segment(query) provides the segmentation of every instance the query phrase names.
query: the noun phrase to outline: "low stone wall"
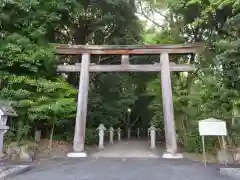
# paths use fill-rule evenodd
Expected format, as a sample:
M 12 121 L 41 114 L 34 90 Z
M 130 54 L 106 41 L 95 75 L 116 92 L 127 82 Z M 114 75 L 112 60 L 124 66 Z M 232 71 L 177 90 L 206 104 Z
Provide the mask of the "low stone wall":
M 15 143 L 11 144 L 7 147 L 6 152 L 4 157 L 2 157 L 2 160 L 6 160 L 9 159 L 13 160 L 28 161 L 32 161 L 38 149 L 38 145 L 36 143 L 30 142 L 32 143 L 26 143 L 22 145 L 18 145 Z

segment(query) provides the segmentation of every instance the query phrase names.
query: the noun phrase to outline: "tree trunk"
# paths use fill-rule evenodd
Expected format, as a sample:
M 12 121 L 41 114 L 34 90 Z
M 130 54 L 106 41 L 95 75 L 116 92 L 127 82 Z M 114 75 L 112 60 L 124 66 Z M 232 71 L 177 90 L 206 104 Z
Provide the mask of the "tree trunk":
M 17 142 L 19 143 L 20 142 L 22 138 L 22 133 L 23 135 L 22 131 L 23 127 L 23 122 L 20 120 L 17 125 L 18 130 L 17 131 Z
M 183 145 L 186 143 L 188 136 L 187 138 L 187 134 L 186 130 L 185 123 L 186 116 L 183 116 L 183 118 L 181 118 L 182 127 L 183 135 L 183 143 L 182 141 Z
M 55 122 L 53 122 L 50 134 L 49 143 L 48 147 L 49 151 L 50 153 L 52 149 L 52 143 L 54 132 L 55 126 Z

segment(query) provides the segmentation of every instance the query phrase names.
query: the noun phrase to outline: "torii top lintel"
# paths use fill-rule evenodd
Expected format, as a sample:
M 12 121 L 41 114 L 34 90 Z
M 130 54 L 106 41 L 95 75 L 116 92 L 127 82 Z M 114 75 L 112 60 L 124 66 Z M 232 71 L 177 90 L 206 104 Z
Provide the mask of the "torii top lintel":
M 195 43 L 191 44 L 187 44 L 167 45 L 78 45 L 58 44 L 54 44 L 56 49 L 56 53 L 60 55 L 79 55 L 84 53 L 93 54 L 124 54 L 159 54 L 165 52 L 165 53 L 174 54 L 198 53 L 202 52 L 204 48 L 204 44 L 202 43 Z

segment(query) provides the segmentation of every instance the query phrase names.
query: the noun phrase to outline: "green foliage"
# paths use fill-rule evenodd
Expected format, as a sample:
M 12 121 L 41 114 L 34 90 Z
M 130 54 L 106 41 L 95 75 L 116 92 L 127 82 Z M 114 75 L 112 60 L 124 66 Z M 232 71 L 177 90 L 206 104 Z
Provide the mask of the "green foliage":
M 0 17 L 1 21 L 1 26 L 3 30 L 1 35 L 2 37 L 0 41 L 0 75 L 1 73 L 0 95 L 1 99 L 6 99 L 12 101 L 12 105 L 16 109 L 18 116 L 13 122 L 15 127 L 13 132 L 17 133 L 17 141 L 28 137 L 32 134 L 34 127 L 39 128 L 38 123 L 42 126 L 56 124 L 75 115 L 75 100 L 76 92 L 73 88 L 69 86 L 63 78 L 59 78 L 56 72 L 57 58 L 54 53 L 53 49 L 44 38 L 47 32 L 46 29 L 46 25 L 52 17 L 45 21 L 44 15 L 48 9 L 44 12 L 39 9 L 36 13 L 32 14 L 36 7 L 47 8 L 41 2 L 35 1 L 30 2 L 4 1 L 0 7 L 2 13 Z M 10 7 L 12 13 L 8 12 Z
M 44 137 L 49 137 L 51 130 L 56 132 L 55 138 L 63 138 L 69 140 L 73 131 L 76 111 L 76 101 L 77 93 L 75 87 L 77 87 L 78 77 L 77 73 L 61 77 L 56 71 L 56 67 L 59 62 L 59 57 L 55 56 L 54 50 L 50 43 L 105 44 L 129 44 L 139 42 L 140 36 L 141 25 L 135 15 L 135 9 L 133 4 L 120 1 L 113 1 L 109 0 L 99 1 L 80 0 L 68 1 L 50 0 L 52 1 L 37 0 L 25 1 L 14 1 L 6 0 L 0 3 L 0 25 L 1 29 L 0 52 L 0 99 L 10 99 L 19 116 L 10 122 L 12 131 L 8 133 L 8 137 L 12 138 L 17 134 L 16 138 L 19 142 L 23 138 L 32 138 L 35 129 L 42 129 Z M 110 74 L 98 74 L 90 80 L 88 122 L 87 126 L 94 129 L 102 122 L 108 126 L 112 126 L 120 124 L 124 124 L 126 109 L 134 104 L 137 98 L 134 94 L 135 88 L 132 88 L 132 82 L 125 83 L 126 78 L 132 79 L 130 75 Z M 90 130 L 86 138 L 89 143 L 95 140 Z M 93 56 L 92 62 L 101 63 L 105 58 L 94 58 Z M 71 63 L 76 63 L 76 58 L 75 57 L 63 59 Z M 107 63 L 111 63 L 112 58 L 109 58 Z M 125 85 L 130 87 L 123 88 Z
M 166 1 L 150 1 L 150 6 L 153 12 L 160 12 L 163 7 L 168 8 L 168 12 L 165 15 L 165 24 L 170 33 L 168 35 L 164 29 L 157 33 L 159 37 L 164 37 L 158 39 L 158 43 L 171 43 L 204 41 L 208 40 L 207 47 L 208 51 L 203 54 L 200 58 L 196 59 L 191 58 L 191 62 L 195 62 L 201 68 L 195 73 L 185 75 L 182 73 L 173 73 L 172 77 L 175 120 L 180 145 L 188 151 L 201 151 L 201 140 L 198 134 L 197 125 L 198 120 L 214 117 L 220 119 L 226 120 L 229 128 L 229 145 L 238 146 L 239 134 L 239 126 L 236 124 L 232 125 L 232 119 L 239 116 L 239 68 L 240 56 L 239 52 L 240 46 L 239 35 L 239 1 L 233 1 L 229 0 L 223 1 L 205 1 L 197 0 L 189 1 L 185 0 L 181 1 L 171 0 Z M 157 80 L 153 80 L 149 85 L 148 89 L 148 93 L 156 97 L 148 107 L 154 112 L 152 122 L 162 126 L 162 118 L 161 91 Z M 208 150 L 213 151 L 221 146 L 216 138 L 208 138 Z M 148 34 L 147 32 L 146 42 L 157 42 L 155 39 L 156 35 Z M 177 56 L 171 56 L 173 62 L 181 63 L 182 59 Z M 178 27 L 172 26 L 172 22 L 179 25 Z M 162 28 L 160 25 L 155 28 Z M 233 110 L 235 112 L 233 118 Z
M 96 129 L 91 129 L 87 128 L 85 134 L 85 143 L 88 145 L 93 145 L 97 144 L 98 140 L 98 135 Z
M 73 116 L 75 111 L 75 98 L 76 92 L 62 79 L 57 77 L 55 68 L 56 62 L 56 58 L 51 47 L 46 44 L 45 46 L 34 43 L 29 38 L 16 34 L 11 34 L 0 41 L 0 51 L 1 67 L 0 71 L 2 75 L 1 78 L 1 88 L 0 95 L 1 99 L 7 99 L 12 101 L 12 104 L 17 111 L 18 115 L 17 119 L 18 123 L 18 140 L 20 140 L 22 136 L 27 137 L 31 131 L 32 127 L 36 121 L 40 121 L 44 120 L 51 124 L 53 123 L 54 119 L 62 118 L 64 119 Z
M 79 0 L 68 1 L 54 0 L 47 1 L 41 0 L 27 0 L 17 1 L 5 0 L 0 3 L 0 29 L 0 98 L 11 101 L 19 116 L 9 122 L 11 129 L 8 134 L 9 138 L 19 141 L 33 138 L 35 128 L 43 129 L 43 137 L 49 137 L 50 131 L 55 132 L 54 139 L 72 140 L 76 109 L 76 100 L 79 75 L 71 73 L 62 76 L 56 72 L 56 66 L 60 63 L 65 62 L 73 64 L 79 61 L 76 57 L 57 57 L 50 43 L 91 44 L 173 44 L 191 42 L 206 41 L 206 51 L 197 59 L 192 55 L 183 56 L 171 55 L 171 61 L 178 63 L 196 63 L 200 69 L 196 72 L 183 73 L 173 72 L 172 77 L 175 122 L 180 145 L 189 151 L 201 152 L 201 142 L 197 129 L 198 120 L 213 117 L 226 120 L 230 131 L 229 137 L 233 145 L 237 146 L 239 141 L 239 127 L 238 123 L 232 124 L 232 119 L 239 117 L 240 107 L 240 78 L 239 64 L 240 60 L 240 29 L 239 1 L 229 0 L 166 0 L 162 1 L 156 0 L 136 1 L 136 8 L 133 2 L 105 0 L 101 1 Z M 164 132 L 163 112 L 160 79 L 154 74 L 124 73 L 97 73 L 90 76 L 86 139 L 86 144 L 95 144 L 97 140 L 96 128 L 101 122 L 107 127 L 111 126 L 124 128 L 130 124 L 137 124 L 137 126 L 146 126 L 152 123 Z M 131 56 L 131 62 L 135 64 L 143 64 L 159 62 L 159 56 Z M 91 62 L 98 64 L 117 64 L 118 56 L 92 56 Z M 155 26 L 150 28 L 135 16 L 137 8 L 141 10 L 142 16 L 149 20 Z M 209 138 L 208 151 L 213 151 L 220 146 L 216 138 Z M 150 19 L 156 14 L 161 17 L 162 22 L 158 22 L 156 18 Z M 132 112 L 128 113 L 127 108 L 131 108 Z

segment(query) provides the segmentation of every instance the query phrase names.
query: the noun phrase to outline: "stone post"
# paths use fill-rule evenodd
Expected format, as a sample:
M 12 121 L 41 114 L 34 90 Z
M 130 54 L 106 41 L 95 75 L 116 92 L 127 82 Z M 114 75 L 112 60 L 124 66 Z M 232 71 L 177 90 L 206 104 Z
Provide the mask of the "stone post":
M 40 142 L 41 138 L 41 130 L 36 130 L 35 133 L 35 140 L 36 142 Z
M 8 116 L 6 115 L 1 115 L 0 118 L 0 157 L 4 156 L 4 134 L 8 131 L 9 127 L 7 125 L 6 127 Z
M 118 141 L 122 140 L 121 139 L 121 129 L 120 126 L 117 130 L 118 137 Z
M 8 117 L 11 116 L 17 116 L 17 114 L 11 106 L 9 102 L 4 101 L 0 101 L 0 156 L 3 156 L 4 154 L 3 150 L 4 144 L 4 135 L 7 131 L 9 128 L 10 127 L 6 126 Z
M 113 144 L 114 131 L 113 127 L 110 127 L 109 132 L 110 134 L 109 139 L 110 137 L 109 141 L 110 139 L 110 144 Z
M 140 128 L 137 128 L 137 138 L 140 139 Z
M 97 129 L 99 132 L 99 144 L 98 148 L 102 149 L 103 147 L 104 149 L 104 132 L 106 129 L 104 125 L 102 124 L 101 123 Z
M 0 118 L 0 122 L 2 125 L 6 125 L 7 123 L 8 116 L 6 115 L 1 115 Z
M 150 148 L 153 149 L 157 148 L 156 147 L 155 145 L 156 137 L 156 129 L 153 125 L 149 128 L 151 140 L 151 144 Z
M 4 135 L 7 131 L 9 128 L 8 126 L 1 124 L 0 125 L 0 157 L 4 156 L 4 150 L 3 152 L 4 146 Z
M 131 139 L 131 130 L 132 129 L 128 128 L 128 133 L 127 131 L 128 135 L 128 139 Z

